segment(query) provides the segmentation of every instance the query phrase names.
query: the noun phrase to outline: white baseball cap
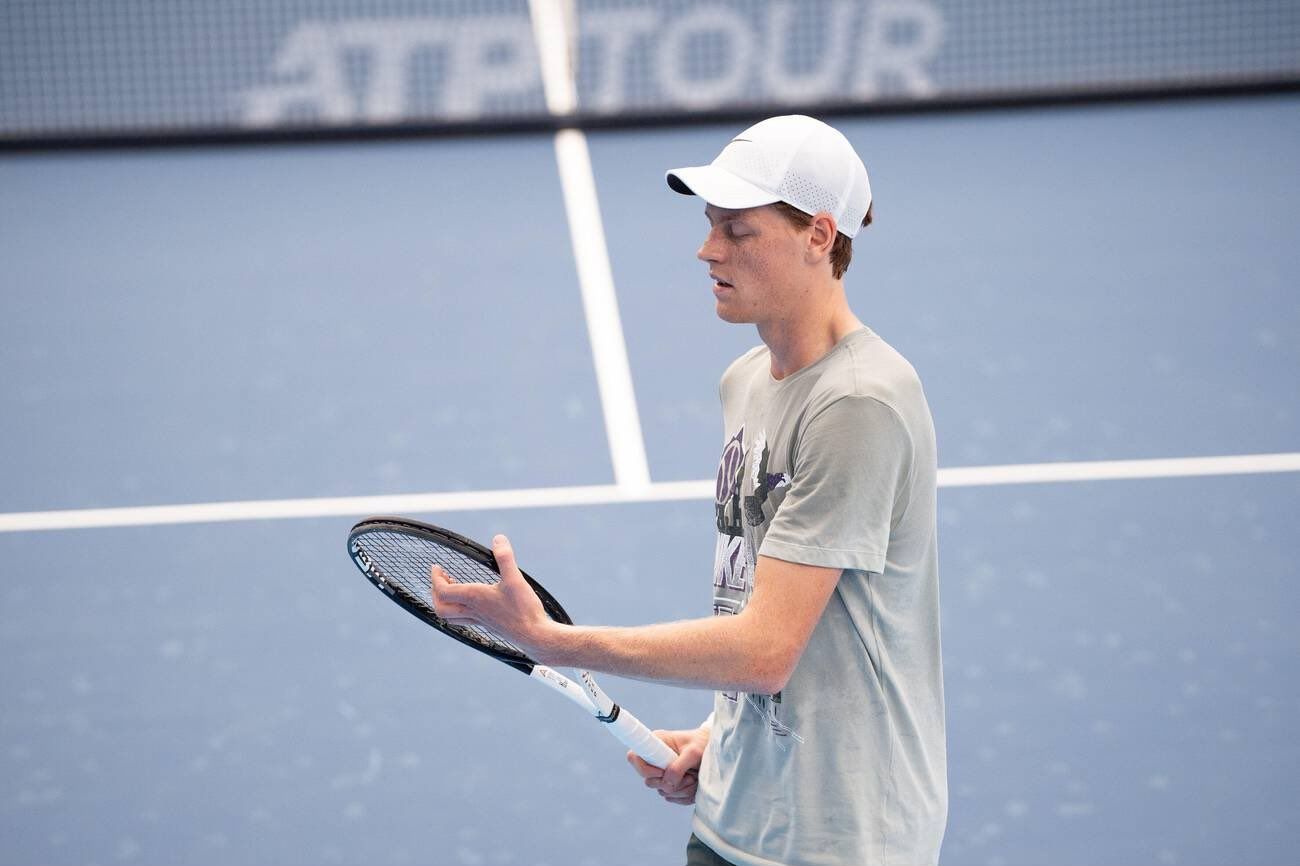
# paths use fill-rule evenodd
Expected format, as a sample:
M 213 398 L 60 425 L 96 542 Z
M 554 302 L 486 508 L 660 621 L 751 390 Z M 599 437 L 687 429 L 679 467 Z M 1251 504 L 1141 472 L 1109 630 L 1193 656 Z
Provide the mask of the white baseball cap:
M 666 173 L 667 184 L 678 193 L 698 196 L 714 206 L 729 209 L 744 209 L 783 201 L 810 215 L 827 211 L 835 220 L 838 230 L 850 238 L 855 237 L 872 201 L 866 167 L 844 135 L 824 122 L 798 114 L 770 118 L 753 125 L 731 141 L 710 165 L 675 169 Z

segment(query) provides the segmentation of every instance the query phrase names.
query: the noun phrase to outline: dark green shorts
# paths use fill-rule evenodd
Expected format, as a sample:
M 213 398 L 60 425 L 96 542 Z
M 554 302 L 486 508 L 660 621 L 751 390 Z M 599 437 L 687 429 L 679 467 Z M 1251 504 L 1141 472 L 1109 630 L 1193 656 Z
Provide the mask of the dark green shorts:
M 692 833 L 686 848 L 686 866 L 733 866 L 730 861 L 725 860 L 700 840 L 696 835 Z

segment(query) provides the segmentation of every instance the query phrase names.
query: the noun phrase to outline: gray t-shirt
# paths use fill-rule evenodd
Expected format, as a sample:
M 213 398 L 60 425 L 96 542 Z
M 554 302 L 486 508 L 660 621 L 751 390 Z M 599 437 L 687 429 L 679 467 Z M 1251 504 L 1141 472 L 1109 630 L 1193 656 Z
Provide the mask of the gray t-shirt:
M 936 454 L 932 420 L 918 377 L 907 360 L 865 327 L 846 336 L 824 358 L 778 382 L 770 376 L 770 352 L 761 345 L 734 361 L 721 380 L 726 439 L 718 472 L 716 506 L 718 537 L 713 591 L 715 615 L 730 615 L 742 610 L 752 590 L 757 556 L 845 569 L 793 674 L 779 695 L 717 693 L 710 741 L 701 765 L 693 830 L 722 857 L 745 866 L 918 866 L 937 862 L 947 816 L 946 749 L 940 643 L 935 504 Z

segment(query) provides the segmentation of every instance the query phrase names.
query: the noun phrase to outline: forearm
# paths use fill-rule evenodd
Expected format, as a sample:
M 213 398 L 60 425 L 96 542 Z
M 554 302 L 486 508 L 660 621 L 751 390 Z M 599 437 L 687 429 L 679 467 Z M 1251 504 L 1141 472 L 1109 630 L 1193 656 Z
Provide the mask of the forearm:
M 634 627 L 557 626 L 549 631 L 538 650 L 538 660 L 546 664 L 588 669 L 629 677 L 689 687 L 765 694 L 778 691 L 788 674 L 773 641 L 743 615 L 713 617 Z
M 840 576 L 840 569 L 797 564 L 760 556 L 755 572 L 754 587 L 741 613 L 639 627 L 587 627 L 563 625 L 551 619 L 517 567 L 507 538 L 496 536 L 492 549 L 502 578 L 493 585 L 454 581 L 436 565 L 430 570 L 432 600 L 440 615 L 453 624 L 482 626 L 510 639 L 541 663 L 589 669 L 689 687 L 773 695 L 785 687 Z

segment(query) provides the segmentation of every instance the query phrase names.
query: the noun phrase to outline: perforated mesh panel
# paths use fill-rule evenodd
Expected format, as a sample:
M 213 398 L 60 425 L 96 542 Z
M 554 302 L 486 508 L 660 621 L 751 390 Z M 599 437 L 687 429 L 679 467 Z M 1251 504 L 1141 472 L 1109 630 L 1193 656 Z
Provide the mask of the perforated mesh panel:
M 788 176 L 782 184 L 779 190 L 782 199 L 809 213 L 828 212 L 839 217 L 837 197 L 829 191 L 805 178 Z

